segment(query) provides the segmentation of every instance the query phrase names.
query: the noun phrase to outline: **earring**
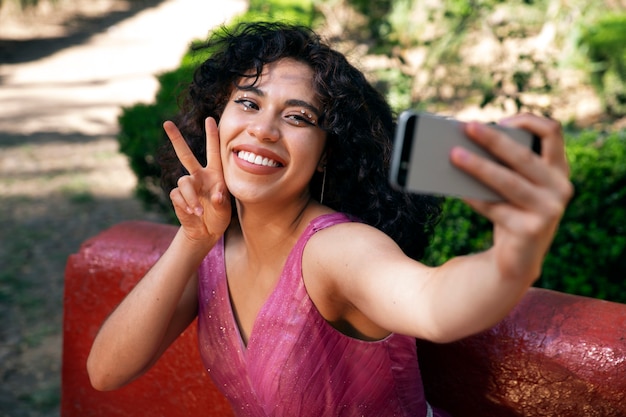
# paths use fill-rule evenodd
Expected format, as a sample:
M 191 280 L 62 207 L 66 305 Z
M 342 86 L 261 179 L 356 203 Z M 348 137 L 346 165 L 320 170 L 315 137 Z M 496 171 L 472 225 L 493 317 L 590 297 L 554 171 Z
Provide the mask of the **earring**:
M 323 204 L 324 192 L 326 178 L 326 174 L 327 170 L 326 169 L 326 164 L 323 169 L 323 178 L 322 182 L 320 200 L 320 204 Z

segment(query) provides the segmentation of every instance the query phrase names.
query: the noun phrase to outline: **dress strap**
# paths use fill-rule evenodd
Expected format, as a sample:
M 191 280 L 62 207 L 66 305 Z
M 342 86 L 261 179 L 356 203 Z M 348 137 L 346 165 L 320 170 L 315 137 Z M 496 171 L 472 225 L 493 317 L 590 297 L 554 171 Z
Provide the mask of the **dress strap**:
M 358 221 L 350 215 L 344 213 L 338 212 L 333 213 L 325 214 L 317 217 L 311 221 L 306 234 L 313 234 L 316 232 L 337 224 Z

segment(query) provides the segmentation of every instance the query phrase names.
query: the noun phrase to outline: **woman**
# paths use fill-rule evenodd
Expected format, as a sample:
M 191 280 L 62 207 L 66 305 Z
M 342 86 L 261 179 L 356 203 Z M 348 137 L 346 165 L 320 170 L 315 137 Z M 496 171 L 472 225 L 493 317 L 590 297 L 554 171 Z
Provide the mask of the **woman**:
M 501 123 L 531 131 L 542 139 L 542 156 L 535 155 L 500 132 L 478 123 L 468 123 L 466 133 L 476 142 L 505 162 L 498 165 L 458 147 L 450 155 L 452 163 L 503 195 L 504 203 L 467 202 L 494 223 L 494 246 L 485 252 L 453 259 L 438 267 L 428 267 L 418 262 L 439 209 L 435 199 L 392 192 L 386 178 L 393 121 L 390 108 L 359 71 L 307 29 L 278 24 L 255 23 L 217 34 L 207 43 L 212 56 L 197 69 L 178 123 L 164 123 L 174 151 L 165 159 L 164 179 L 181 226 L 167 251 L 105 322 L 95 341 L 87 364 L 93 386 L 103 390 L 118 388 L 146 371 L 197 315 L 200 349 L 206 368 L 240 416 L 389 416 L 446 415 L 426 404 L 419 373 L 414 338 L 447 343 L 491 327 L 504 317 L 540 274 L 541 265 L 572 192 L 559 124 L 533 115 L 520 115 Z

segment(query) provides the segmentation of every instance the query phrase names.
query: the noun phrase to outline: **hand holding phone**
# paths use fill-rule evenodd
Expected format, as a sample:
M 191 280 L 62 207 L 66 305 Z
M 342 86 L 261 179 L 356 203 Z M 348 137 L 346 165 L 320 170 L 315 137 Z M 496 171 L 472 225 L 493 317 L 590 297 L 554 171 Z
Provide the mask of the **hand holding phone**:
M 443 195 L 474 198 L 490 201 L 501 201 L 502 197 L 484 184 L 453 166 L 449 159 L 451 149 L 456 146 L 461 146 L 475 153 L 491 160 L 497 161 L 493 156 L 466 136 L 463 130 L 463 122 L 427 113 L 420 113 L 410 110 L 402 113 L 398 120 L 394 141 L 390 173 L 390 183 L 396 188 L 414 193 Z M 506 132 L 514 140 L 532 148 L 535 152 L 540 153 L 540 140 L 530 132 L 519 129 L 508 128 L 494 124 L 493 128 Z

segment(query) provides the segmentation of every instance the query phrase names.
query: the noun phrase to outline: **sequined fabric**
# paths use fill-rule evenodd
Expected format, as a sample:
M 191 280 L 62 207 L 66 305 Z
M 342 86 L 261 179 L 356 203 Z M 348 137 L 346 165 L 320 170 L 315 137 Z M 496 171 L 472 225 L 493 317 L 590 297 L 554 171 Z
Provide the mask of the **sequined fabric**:
M 253 326 L 247 347 L 243 342 L 235 320 L 229 296 L 225 269 L 223 240 L 219 242 L 200 266 L 199 295 L 199 345 L 202 359 L 212 379 L 232 404 L 235 415 L 259 417 L 272 416 L 298 417 L 343 416 L 406 416 L 419 417 L 428 415 L 417 360 L 416 347 L 414 338 L 393 334 L 380 341 L 366 342 L 343 335 L 327 323 L 317 310 L 306 292 L 301 273 L 301 265 L 303 250 L 310 237 L 319 230 L 336 224 L 351 221 L 344 214 L 335 213 L 318 217 L 311 222 L 290 253 L 278 283 L 259 313 Z M 444 416 L 435 409 L 434 416 Z

